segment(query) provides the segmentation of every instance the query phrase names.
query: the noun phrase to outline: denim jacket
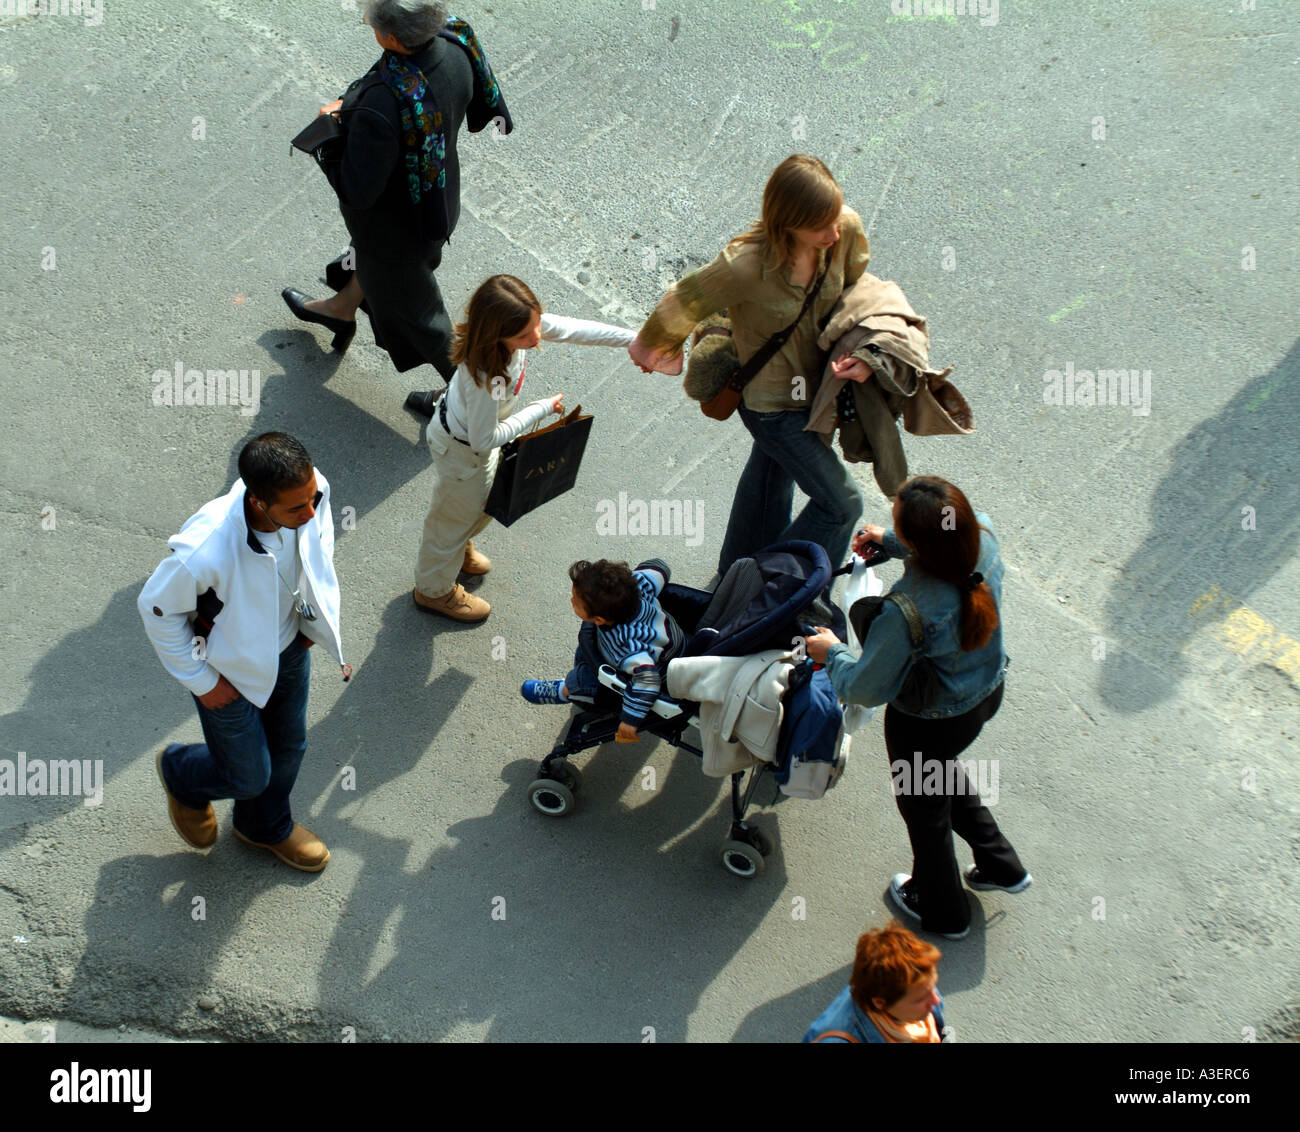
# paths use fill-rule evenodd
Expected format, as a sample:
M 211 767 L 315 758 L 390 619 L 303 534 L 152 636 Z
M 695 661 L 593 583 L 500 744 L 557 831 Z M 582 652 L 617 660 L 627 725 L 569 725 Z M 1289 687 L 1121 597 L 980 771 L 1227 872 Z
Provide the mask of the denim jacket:
M 1001 626 L 1001 588 L 1004 569 L 989 517 L 978 510 L 974 515 L 983 528 L 976 568 L 992 591 L 1000 622 L 985 647 L 964 653 L 960 648 L 961 594 L 956 587 L 915 569 L 909 552 L 898 540 L 891 526 L 881 541 L 888 555 L 905 560 L 905 572 L 890 592 L 902 592 L 912 599 L 924 623 L 925 653 L 934 667 L 940 691 L 939 698 L 920 714 L 927 719 L 953 718 L 970 710 L 992 693 L 1005 676 L 1009 660 L 1003 648 Z M 830 648 L 825 665 L 833 685 L 843 702 L 870 707 L 888 703 L 896 710 L 903 710 L 892 702 L 900 693 L 910 667 L 911 644 L 905 618 L 894 602 L 887 602 L 871 624 L 860 658 L 854 658 L 849 647 L 841 643 Z
M 832 1031 L 846 1032 L 862 1043 L 887 1044 L 885 1038 L 853 1000 L 850 987 L 846 986 L 832 1002 L 812 1024 L 801 1040 L 802 1043 L 813 1043 L 819 1035 Z M 945 1033 L 946 1027 L 942 1011 L 942 997 L 932 1012 L 942 1042 L 951 1042 L 954 1038 L 952 1032 Z M 829 1037 L 822 1044 L 847 1044 L 842 1037 Z

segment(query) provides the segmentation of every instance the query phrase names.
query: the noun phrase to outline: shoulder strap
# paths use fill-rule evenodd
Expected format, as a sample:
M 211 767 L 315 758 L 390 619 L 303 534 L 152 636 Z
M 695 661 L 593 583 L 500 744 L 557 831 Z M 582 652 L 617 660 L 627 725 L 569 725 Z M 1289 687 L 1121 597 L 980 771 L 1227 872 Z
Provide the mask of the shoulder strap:
M 830 267 L 832 256 L 828 253 L 822 270 L 817 279 L 814 287 L 808 292 L 800 312 L 790 324 L 769 339 L 733 376 L 728 382 L 728 386 L 737 391 L 742 390 L 783 346 L 810 308 L 819 293 Z
M 924 648 L 924 636 L 923 621 L 920 614 L 915 605 L 906 594 L 895 590 L 886 595 L 886 600 L 892 600 L 904 617 L 907 623 L 910 641 L 914 656 Z
M 813 1040 L 813 1044 L 817 1043 L 829 1038 L 837 1038 L 849 1043 L 856 1044 L 861 1044 L 858 1039 L 848 1032 L 840 1030 L 831 1030 L 823 1033 Z

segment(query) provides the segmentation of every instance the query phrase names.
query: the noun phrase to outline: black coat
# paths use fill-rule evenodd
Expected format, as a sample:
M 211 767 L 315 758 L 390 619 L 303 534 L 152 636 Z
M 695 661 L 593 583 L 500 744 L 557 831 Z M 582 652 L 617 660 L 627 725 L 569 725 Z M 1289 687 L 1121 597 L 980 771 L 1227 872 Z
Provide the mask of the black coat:
M 380 61 L 349 87 L 342 100 L 339 118 L 345 130 L 345 145 L 340 162 L 323 167 L 339 198 L 341 212 L 355 248 L 385 258 L 405 258 L 432 243 L 442 243 L 454 230 L 460 213 L 460 172 L 457 145 L 459 130 L 476 98 L 474 71 L 461 47 L 439 36 L 410 59 L 422 72 L 442 114 L 446 146 L 441 207 L 432 209 L 433 225 L 422 233 L 417 212 L 410 199 L 402 156 L 400 115 L 396 98 L 379 76 Z M 493 119 L 476 106 L 470 129 L 481 129 Z

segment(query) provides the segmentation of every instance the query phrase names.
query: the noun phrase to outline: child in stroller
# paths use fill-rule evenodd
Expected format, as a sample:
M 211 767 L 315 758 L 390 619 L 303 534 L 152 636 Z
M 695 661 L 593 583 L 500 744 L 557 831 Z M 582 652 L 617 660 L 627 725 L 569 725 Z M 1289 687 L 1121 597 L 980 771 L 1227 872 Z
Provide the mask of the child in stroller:
M 797 669 L 789 691 L 812 678 L 813 664 L 802 653 L 802 640 L 816 625 L 844 628 L 845 616 L 829 597 L 834 574 L 823 548 L 807 541 L 773 545 L 733 564 L 713 592 L 669 583 L 667 565 L 657 561 L 643 564 L 641 571 L 657 571 L 663 578 L 656 600 L 662 611 L 666 657 L 745 657 L 771 649 L 793 650 Z M 647 732 L 701 758 L 704 751 L 686 736 L 688 729 L 699 724 L 700 704 L 660 696 L 651 703 L 612 665 L 600 662 L 600 653 L 579 643 L 579 658 L 597 659 L 595 685 L 583 681 L 580 663 L 564 682 L 528 681 L 523 694 L 534 702 L 573 702 L 578 709 L 563 737 L 541 763 L 527 794 L 534 808 L 546 816 L 561 817 L 572 813 L 582 777 L 569 756 L 614 740 L 625 725 L 630 696 L 641 700 L 633 710 L 641 711 L 639 731 Z M 742 790 L 745 770 L 730 774 L 732 820 L 729 835 L 720 848 L 723 866 L 745 879 L 758 875 L 772 846 L 764 835 L 744 819 L 759 781 L 768 770 L 783 773 L 784 767 L 762 763 L 751 768 Z M 581 618 L 586 610 L 575 576 L 575 610 Z M 671 629 L 681 633 L 680 648 Z
M 671 575 L 668 565 L 658 558 L 643 562 L 633 572 L 626 565 L 602 559 L 596 562 L 578 561 L 568 571 L 573 585 L 571 604 L 582 623 L 574 666 L 564 681 L 526 680 L 520 692 L 527 701 L 540 704 L 579 702 L 594 704 L 599 687 L 597 671 L 603 662 L 624 677 L 629 687 L 622 699 L 620 724 L 615 739 L 619 742 L 635 742 L 638 728 L 661 694 L 668 661 L 681 654 L 685 636 L 676 621 L 662 609 L 658 600 Z

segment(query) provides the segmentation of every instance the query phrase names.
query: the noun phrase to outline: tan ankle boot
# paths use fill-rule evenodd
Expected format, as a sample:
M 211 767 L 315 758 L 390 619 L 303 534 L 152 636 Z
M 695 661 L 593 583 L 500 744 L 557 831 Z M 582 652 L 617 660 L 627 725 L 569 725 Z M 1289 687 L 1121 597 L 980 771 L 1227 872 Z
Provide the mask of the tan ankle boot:
M 462 586 L 458 584 L 446 595 L 437 599 L 430 598 L 417 589 L 413 591 L 413 598 L 418 608 L 425 611 L 442 615 L 461 622 L 476 622 L 484 620 L 489 614 L 491 607 L 486 601 L 466 592 Z
M 330 853 L 322 841 L 309 830 L 295 822 L 290 836 L 283 841 L 275 844 L 268 844 L 256 842 L 242 834 L 238 829 L 234 830 L 236 836 L 250 846 L 267 849 L 287 865 L 304 872 L 318 872 L 324 869 L 330 860 Z
M 462 568 L 462 572 L 469 575 L 478 576 L 487 574 L 491 568 L 491 562 L 489 558 L 474 548 L 472 541 L 468 541 L 466 546 Z
M 171 822 L 175 830 L 188 844 L 198 849 L 209 849 L 218 838 L 218 825 L 212 805 L 208 802 L 203 810 L 196 810 L 182 804 L 174 798 L 166 786 L 161 765 L 165 747 L 156 754 L 155 763 L 157 775 L 164 788 Z

